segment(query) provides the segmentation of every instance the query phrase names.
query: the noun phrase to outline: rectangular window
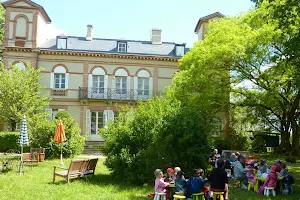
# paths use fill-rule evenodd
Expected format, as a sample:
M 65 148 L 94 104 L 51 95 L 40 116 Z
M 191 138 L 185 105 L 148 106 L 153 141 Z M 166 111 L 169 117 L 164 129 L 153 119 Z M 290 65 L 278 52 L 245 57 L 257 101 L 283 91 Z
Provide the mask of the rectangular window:
M 58 38 L 57 41 L 57 49 L 66 49 L 67 47 L 67 38 Z
M 55 74 L 54 77 L 55 81 L 54 79 L 55 87 L 57 89 L 65 89 L 65 85 L 66 79 L 65 74 Z
M 127 77 L 116 77 L 116 94 L 126 94 L 127 92 Z
M 104 126 L 103 112 L 97 111 L 91 111 L 91 134 L 97 134 L 99 129 L 103 128 Z
M 141 95 L 149 95 L 149 78 L 138 78 L 138 94 Z
M 93 93 L 104 93 L 104 76 L 102 75 L 93 75 Z
M 118 45 L 118 52 L 127 52 L 127 43 L 121 42 L 119 42 Z

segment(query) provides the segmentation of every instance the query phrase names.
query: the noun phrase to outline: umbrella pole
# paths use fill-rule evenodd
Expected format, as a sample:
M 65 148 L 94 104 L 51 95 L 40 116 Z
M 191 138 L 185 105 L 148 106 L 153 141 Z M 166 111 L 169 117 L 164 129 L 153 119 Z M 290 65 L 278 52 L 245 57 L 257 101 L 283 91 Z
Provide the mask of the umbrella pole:
M 63 167 L 64 166 L 62 152 L 62 142 L 61 144 L 61 150 L 60 163 L 61 167 Z
M 23 175 L 23 147 L 21 144 L 21 156 L 20 169 L 20 175 Z

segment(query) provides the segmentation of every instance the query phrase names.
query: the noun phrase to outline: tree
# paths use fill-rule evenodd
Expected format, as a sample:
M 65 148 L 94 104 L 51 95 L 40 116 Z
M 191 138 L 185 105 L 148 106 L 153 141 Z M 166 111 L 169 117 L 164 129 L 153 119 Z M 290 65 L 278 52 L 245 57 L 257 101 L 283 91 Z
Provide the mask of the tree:
M 42 94 L 44 91 L 44 87 L 40 83 L 41 78 L 40 74 L 43 68 L 35 69 L 28 65 L 25 70 L 20 70 L 17 66 L 12 66 L 12 70 L 6 69 L 1 64 L 0 69 L 0 118 L 4 121 L 10 123 L 12 132 L 16 129 L 16 125 L 21 121 L 25 114 L 28 118 L 37 112 L 42 110 L 49 102 L 48 94 Z
M 5 10 L 1 4 L 0 6 L 0 44 L 2 47 L 4 36 L 4 32 L 5 16 Z M 1 0 L 0 3 L 2 2 Z

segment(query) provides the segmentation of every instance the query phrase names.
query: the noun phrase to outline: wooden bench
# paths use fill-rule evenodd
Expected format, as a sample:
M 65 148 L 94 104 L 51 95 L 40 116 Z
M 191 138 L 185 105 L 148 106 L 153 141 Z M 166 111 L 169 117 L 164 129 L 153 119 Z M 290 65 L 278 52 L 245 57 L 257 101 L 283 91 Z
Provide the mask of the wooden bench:
M 93 175 L 94 175 L 95 170 L 98 160 L 98 158 L 94 159 L 82 160 L 72 160 L 70 165 L 68 169 L 55 166 L 54 165 L 53 180 L 53 185 L 55 182 L 55 177 L 58 176 L 65 178 L 66 178 L 68 184 L 70 181 L 70 179 L 75 178 L 79 178 L 84 176 Z M 58 172 L 57 173 L 56 168 L 66 169 L 64 171 L 60 171 Z

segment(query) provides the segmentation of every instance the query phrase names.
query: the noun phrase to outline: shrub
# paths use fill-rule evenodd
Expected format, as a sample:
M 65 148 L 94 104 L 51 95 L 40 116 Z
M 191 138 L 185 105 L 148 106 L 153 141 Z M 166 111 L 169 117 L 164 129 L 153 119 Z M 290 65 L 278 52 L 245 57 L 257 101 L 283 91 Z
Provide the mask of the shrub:
M 260 136 L 256 136 L 252 142 L 252 146 L 251 151 L 255 153 L 262 153 L 266 152 L 266 144 L 264 138 Z
M 228 150 L 232 149 L 231 145 L 231 141 L 227 139 L 223 140 L 224 139 L 217 139 L 213 141 L 214 146 L 213 147 L 219 150 L 220 155 L 223 150 Z
M 139 103 L 137 110 L 130 109 L 120 114 L 118 121 L 108 125 L 108 129 L 104 129 L 100 132 L 104 137 L 106 141 L 104 150 L 107 157 L 105 163 L 112 172 L 113 176 L 118 180 L 131 181 L 137 183 L 144 183 L 153 180 L 153 171 L 157 168 L 165 169 L 169 167 L 180 166 L 184 171 L 188 172 L 195 168 L 206 168 L 208 155 L 210 151 L 208 143 L 207 135 L 209 131 L 208 127 L 211 127 L 203 117 L 207 115 L 196 109 L 182 106 L 176 101 L 172 101 L 166 98 L 155 98 L 145 103 Z
M 45 148 L 46 153 L 45 154 L 47 158 L 59 158 L 60 154 L 60 144 L 54 142 L 53 140 L 57 124 L 57 119 L 52 120 L 50 121 L 44 118 L 43 119 L 39 119 L 37 123 L 31 125 L 31 134 L 30 138 L 31 142 L 31 146 L 37 147 L 41 147 Z M 81 130 L 78 125 L 73 118 L 70 117 L 68 113 L 66 115 L 66 111 L 60 111 L 57 115 L 59 116 L 63 123 L 66 137 L 67 141 L 63 143 L 63 154 L 64 158 L 72 157 L 81 153 L 82 153 L 84 146 L 84 137 L 80 135 Z
M 20 146 L 16 143 L 18 142 L 19 132 L 0 132 L 0 152 L 5 152 L 10 149 L 20 149 Z

